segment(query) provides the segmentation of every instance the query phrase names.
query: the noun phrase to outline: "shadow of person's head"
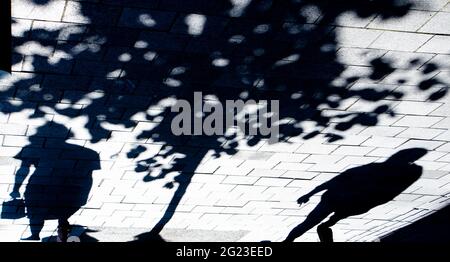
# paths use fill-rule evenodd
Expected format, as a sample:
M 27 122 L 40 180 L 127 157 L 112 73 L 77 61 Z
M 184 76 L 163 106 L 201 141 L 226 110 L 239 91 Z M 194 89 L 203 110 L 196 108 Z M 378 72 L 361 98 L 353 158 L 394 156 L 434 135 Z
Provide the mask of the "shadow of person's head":
M 65 126 L 61 124 L 55 122 L 51 122 L 41 126 L 37 128 L 33 136 L 36 137 L 48 137 L 59 138 L 65 140 L 69 139 L 74 137 L 74 135 L 72 131 L 71 131 Z
M 427 154 L 427 150 L 423 148 L 408 148 L 410 149 L 405 149 L 398 152 L 393 155 L 386 160 L 385 164 L 399 165 L 399 166 L 412 164 L 414 162 L 418 160 Z

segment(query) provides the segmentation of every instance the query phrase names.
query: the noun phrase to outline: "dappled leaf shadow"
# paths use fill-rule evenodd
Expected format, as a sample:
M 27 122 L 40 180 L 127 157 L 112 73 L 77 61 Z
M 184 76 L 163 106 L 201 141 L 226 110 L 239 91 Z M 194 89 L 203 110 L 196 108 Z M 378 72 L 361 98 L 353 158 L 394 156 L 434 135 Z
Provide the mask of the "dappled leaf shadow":
M 225 100 L 279 100 L 281 106 L 277 125 L 280 131 L 276 141 L 287 142 L 295 136 L 306 140 L 322 135 L 330 142 L 346 138 L 342 132 L 356 126 L 375 126 L 382 115 L 395 116 L 395 108 L 385 103 L 368 112 L 345 111 L 345 104 L 353 99 L 369 102 L 383 102 L 405 96 L 399 91 L 373 89 L 370 84 L 379 81 L 396 70 L 391 61 L 378 57 L 369 61 L 366 71 L 359 71 L 337 59 L 339 33 L 334 27 L 339 16 L 345 13 L 354 13 L 358 18 L 378 17 L 385 19 L 400 17 L 407 14 L 413 4 L 391 0 L 299 1 L 277 1 L 263 0 L 245 1 L 241 4 L 226 0 L 212 1 L 171 1 L 138 1 L 137 7 L 171 10 L 190 10 L 191 14 L 167 23 L 169 15 L 150 18 L 143 14 L 121 19 L 122 27 L 115 27 L 119 19 L 117 6 L 84 2 L 76 2 L 81 16 L 91 22 L 72 30 L 62 29 L 31 28 L 13 39 L 16 61 L 24 72 L 43 73 L 31 75 L 16 73 L 8 89 L 2 91 L 1 112 L 6 113 L 34 110 L 29 119 L 40 119 L 47 115 L 59 116 L 59 120 L 74 129 L 82 127 L 89 132 L 91 143 L 117 139 L 121 132 L 107 127 L 116 125 L 134 133 L 133 143 L 163 144 L 159 152 L 145 159 L 146 147 L 138 144 L 125 155 L 135 161 L 134 171 L 145 174 L 142 180 L 149 182 L 165 178 L 170 173 L 180 173 L 165 186 L 177 189 L 166 213 L 151 233 L 156 236 L 173 215 L 199 164 L 209 151 L 213 151 L 212 157 L 235 154 L 243 142 L 248 146 L 254 146 L 261 142 L 274 143 L 268 136 L 242 136 L 245 131 L 233 126 L 224 126 L 225 134 L 193 137 L 187 135 L 175 136 L 170 127 L 176 113 L 170 111 L 174 100 L 184 99 L 192 104 L 195 90 L 225 105 Z M 438 69 L 436 65 L 429 64 L 423 68 L 424 80 L 417 86 L 424 91 L 437 86 L 443 87 L 429 96 L 430 101 L 438 100 L 447 94 L 448 87 L 435 78 L 426 76 Z M 35 4 L 47 6 L 52 0 L 28 0 Z M 300 126 L 306 121 L 315 124 L 310 131 Z M 332 123 L 337 124 L 325 133 L 321 131 Z M 249 125 L 249 119 L 243 119 L 244 124 Z M 138 123 L 146 123 L 142 129 Z M 407 81 L 400 78 L 399 83 Z

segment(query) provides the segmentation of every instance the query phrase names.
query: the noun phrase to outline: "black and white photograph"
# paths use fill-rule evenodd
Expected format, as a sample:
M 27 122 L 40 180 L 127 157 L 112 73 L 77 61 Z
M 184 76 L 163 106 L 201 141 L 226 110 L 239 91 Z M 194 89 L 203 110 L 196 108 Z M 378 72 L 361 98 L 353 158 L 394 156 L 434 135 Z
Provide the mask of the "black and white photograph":
M 114 246 L 149 248 L 175 259 L 192 257 L 202 260 L 237 257 L 277 258 L 290 252 L 301 258 L 301 252 L 332 253 L 327 248 L 375 247 L 375 253 L 388 247 L 450 247 L 450 0 L 0 0 L 0 243 L 18 249 L 31 245 L 34 249 L 58 248 L 101 247 L 103 242 L 116 242 Z

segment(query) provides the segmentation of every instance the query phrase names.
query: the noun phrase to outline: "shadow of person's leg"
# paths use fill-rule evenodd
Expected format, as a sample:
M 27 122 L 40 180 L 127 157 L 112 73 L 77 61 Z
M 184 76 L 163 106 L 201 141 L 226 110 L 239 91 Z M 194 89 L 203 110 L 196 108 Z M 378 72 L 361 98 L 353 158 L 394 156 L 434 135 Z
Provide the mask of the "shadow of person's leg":
M 40 233 L 44 225 L 44 219 L 43 219 L 39 217 L 29 218 L 30 224 L 29 224 L 30 226 L 31 236 L 24 238 L 21 239 L 23 240 L 40 240 Z
M 71 227 L 68 221 L 68 218 L 62 218 L 58 219 L 58 231 L 57 229 L 58 237 L 58 241 L 61 242 L 67 242 L 68 237 Z
M 319 236 L 320 241 L 323 242 L 330 243 L 328 242 L 333 242 L 333 235 L 332 230 L 330 227 L 334 225 L 340 220 L 348 216 L 346 216 L 336 213 L 331 216 L 329 220 L 321 224 L 317 227 L 317 232 Z
M 291 242 L 302 235 L 307 231 L 309 230 L 326 218 L 332 211 L 330 207 L 322 201 L 313 209 L 303 222 L 293 229 L 289 234 L 284 241 L 285 242 Z

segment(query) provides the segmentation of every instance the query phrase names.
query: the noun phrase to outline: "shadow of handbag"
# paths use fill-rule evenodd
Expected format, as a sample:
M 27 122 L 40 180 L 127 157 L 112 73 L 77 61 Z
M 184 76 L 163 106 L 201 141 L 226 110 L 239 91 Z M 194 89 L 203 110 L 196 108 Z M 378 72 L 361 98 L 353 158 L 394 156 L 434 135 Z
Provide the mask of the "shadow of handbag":
M 23 199 L 13 199 L 8 201 L 4 201 L 2 205 L 2 209 L 0 217 L 2 219 L 17 219 L 25 217 L 25 204 Z

